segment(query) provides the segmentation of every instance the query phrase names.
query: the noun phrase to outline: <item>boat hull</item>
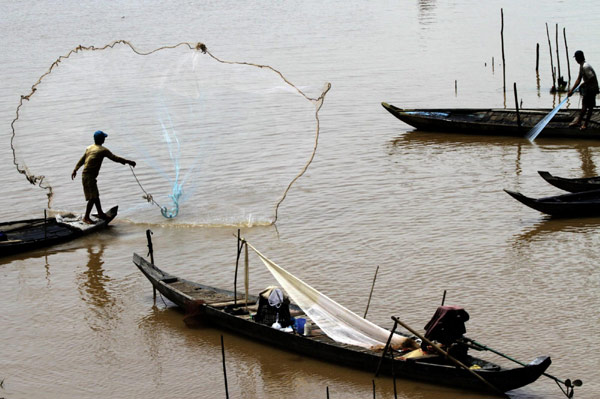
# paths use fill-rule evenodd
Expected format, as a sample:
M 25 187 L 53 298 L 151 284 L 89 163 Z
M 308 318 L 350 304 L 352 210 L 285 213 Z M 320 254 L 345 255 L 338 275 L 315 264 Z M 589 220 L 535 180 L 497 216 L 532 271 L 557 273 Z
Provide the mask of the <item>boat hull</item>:
M 381 358 L 381 351 L 372 350 L 338 343 L 323 335 L 305 336 L 280 330 L 255 322 L 248 316 L 237 316 L 225 311 L 222 304 L 234 301 L 234 292 L 217 289 L 176 277 L 165 272 L 135 253 L 132 260 L 158 291 L 189 314 L 229 331 L 263 343 L 340 365 L 373 372 L 377 371 Z M 386 357 L 381 364 L 380 373 L 410 379 L 480 391 L 489 391 L 489 387 L 476 378 L 468 371 L 446 363 L 439 356 L 432 359 L 393 359 Z M 518 388 L 533 382 L 548 368 L 551 362 L 550 358 L 545 356 L 537 359 L 530 365 L 509 369 L 482 360 L 469 357 L 471 364 L 480 364 L 482 368 L 475 371 L 499 390 L 504 392 Z M 299 308 L 292 304 L 289 311 L 302 312 Z M 238 304 L 243 302 L 242 295 L 238 295 Z M 249 300 L 256 301 L 257 297 L 253 296 Z
M 538 211 L 554 217 L 566 218 L 575 217 L 595 217 L 600 216 L 600 190 L 588 191 L 541 198 L 530 198 L 518 192 L 507 190 L 503 190 L 515 199 L 527 206 Z
M 46 219 L 42 218 L 16 221 L 0 223 L 0 232 L 4 232 L 8 239 L 0 242 L 0 257 L 15 255 L 26 252 L 67 242 L 88 234 L 101 230 L 107 227 L 117 214 L 118 210 L 118 205 L 109 210 L 106 214 L 109 218 L 108 220 L 100 220 L 94 225 L 87 226 L 83 229 L 77 228 L 67 223 L 58 222 L 55 218 L 50 218 Z
M 519 110 L 519 117 L 515 109 L 403 109 L 384 102 L 382 106 L 395 117 L 419 130 L 427 131 L 482 135 L 507 136 L 524 137 L 530 129 L 534 127 L 538 122 L 552 111 L 551 109 L 525 109 Z M 580 139 L 600 139 L 600 109 L 594 109 L 588 128 L 584 131 L 569 126 L 577 117 L 581 110 L 562 110 L 557 113 L 546 126 L 539 137 L 575 138 Z
M 580 178 L 564 178 L 553 175 L 546 171 L 538 171 L 541 177 L 550 184 L 560 189 L 573 193 L 589 191 L 600 190 L 600 177 Z

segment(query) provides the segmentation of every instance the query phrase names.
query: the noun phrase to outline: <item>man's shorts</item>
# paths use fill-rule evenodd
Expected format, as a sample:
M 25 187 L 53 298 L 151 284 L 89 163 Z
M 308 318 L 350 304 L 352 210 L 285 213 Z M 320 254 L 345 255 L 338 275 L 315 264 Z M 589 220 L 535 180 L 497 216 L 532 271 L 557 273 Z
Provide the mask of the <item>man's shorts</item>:
M 86 174 L 82 174 L 82 183 L 85 197 L 86 201 L 99 198 L 99 193 L 97 185 L 96 177 L 90 176 Z
M 582 98 L 582 104 L 583 108 L 590 109 L 595 107 L 596 105 L 596 94 L 591 94 L 593 95 L 584 95 Z

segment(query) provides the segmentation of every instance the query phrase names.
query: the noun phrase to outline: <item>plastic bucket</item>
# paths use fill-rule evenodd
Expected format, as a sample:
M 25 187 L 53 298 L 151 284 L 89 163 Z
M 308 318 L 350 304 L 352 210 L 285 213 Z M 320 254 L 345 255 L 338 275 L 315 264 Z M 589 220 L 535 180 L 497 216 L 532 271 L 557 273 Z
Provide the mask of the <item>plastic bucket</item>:
M 295 325 L 297 333 L 302 334 L 304 334 L 304 328 L 306 321 L 306 319 L 302 318 L 296 318 L 295 321 Z

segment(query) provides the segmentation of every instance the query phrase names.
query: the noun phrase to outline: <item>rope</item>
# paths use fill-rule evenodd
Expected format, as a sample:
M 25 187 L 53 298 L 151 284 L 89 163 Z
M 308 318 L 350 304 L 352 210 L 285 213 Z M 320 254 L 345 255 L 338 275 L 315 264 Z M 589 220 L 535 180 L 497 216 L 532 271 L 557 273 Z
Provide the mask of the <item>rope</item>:
M 317 122 L 317 125 L 315 137 L 315 142 L 314 146 L 313 151 L 308 161 L 304 167 L 301 171 L 289 184 L 281 198 L 276 205 L 275 210 L 275 216 L 274 220 L 272 224 L 276 223 L 278 216 L 278 211 L 279 207 L 286 197 L 293 184 L 304 174 L 312 162 L 316 154 L 317 149 L 318 145 L 319 136 L 320 124 L 318 113 L 323 104 L 323 101 L 326 94 L 331 88 L 331 84 L 328 83 L 325 89 L 321 95 L 317 100 L 318 106 L 315 114 L 315 118 Z
M 129 167 L 136 181 L 144 193 L 143 198 L 159 207 L 162 210 L 167 208 L 161 206 L 160 204 L 153 199 L 153 196 L 146 191 L 140 182 L 134 171 L 132 166 L 130 164 Z
M 26 95 L 22 95 L 16 110 L 16 115 L 11 124 L 11 147 L 13 155 L 13 163 L 19 173 L 23 174 L 30 183 L 48 191 L 48 208 L 51 208 L 53 196 L 53 188 L 47 181 L 45 176 L 32 174 L 24 162 L 20 164 L 17 159 L 14 141 L 16 134 L 15 124 L 19 118 L 19 112 L 25 100 L 29 101 L 35 93 L 45 77 L 49 75 L 60 63 L 73 55 L 83 51 L 100 51 L 113 48 L 118 45 L 124 45 L 128 47 L 135 53 L 141 56 L 147 56 L 162 50 L 186 47 L 193 51 L 200 51 L 204 54 L 208 54 L 211 58 L 220 63 L 234 65 L 245 65 L 273 71 L 287 84 L 293 88 L 306 99 L 316 104 L 315 118 L 317 122 L 314 147 L 311 156 L 299 174 L 292 180 L 275 206 L 275 215 L 272 224 L 276 223 L 278 216 L 278 210 L 293 185 L 307 170 L 315 156 L 318 146 L 320 123 L 318 114 L 323 104 L 324 98 L 332 85 L 327 83 L 326 88 L 318 98 L 311 98 L 293 84 L 278 70 L 268 65 L 258 64 L 253 63 L 222 60 L 209 52 L 206 46 L 202 43 L 181 42 L 170 46 L 163 46 L 147 52 L 136 49 L 128 40 L 116 40 L 101 47 L 79 45 L 64 55 L 59 56 L 31 87 L 31 91 Z M 143 198 L 159 207 L 164 214 L 166 208 L 161 206 L 154 200 L 152 195 L 146 191 L 130 166 L 134 177 L 144 193 Z

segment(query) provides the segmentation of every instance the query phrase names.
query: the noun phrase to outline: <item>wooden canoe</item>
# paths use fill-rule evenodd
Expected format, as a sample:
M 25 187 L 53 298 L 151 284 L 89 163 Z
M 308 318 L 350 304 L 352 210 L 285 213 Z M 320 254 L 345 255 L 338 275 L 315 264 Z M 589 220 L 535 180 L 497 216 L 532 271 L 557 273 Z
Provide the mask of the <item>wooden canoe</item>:
M 596 190 L 600 190 L 600 176 L 585 178 L 566 178 L 555 176 L 546 171 L 538 171 L 541 177 L 550 184 L 560 189 L 573 193 Z
M 58 244 L 66 242 L 77 238 L 106 228 L 112 220 L 116 217 L 118 210 L 118 205 L 109 210 L 106 214 L 109 218 L 106 220 L 98 219 L 94 225 L 87 225 L 80 221 L 75 221 L 68 218 L 42 218 L 16 221 L 0 223 L 0 233 L 3 233 L 4 240 L 0 240 L 0 257 L 12 255 Z
M 233 292 L 196 283 L 171 275 L 134 253 L 133 262 L 159 292 L 189 314 L 197 315 L 202 321 L 262 343 L 278 347 L 339 365 L 361 369 L 374 373 L 377 369 L 382 355 L 381 350 L 372 350 L 335 342 L 317 329 L 313 329 L 308 336 L 276 329 L 254 321 L 252 316 L 257 307 L 249 306 L 249 314 L 236 314 L 236 309 L 244 309 L 242 294 L 238 294 L 237 308 L 234 304 L 234 296 Z M 489 387 L 473 375 L 470 371 L 457 367 L 438 355 L 432 355 L 428 357 L 403 359 L 386 356 L 382 362 L 380 372 L 389 375 L 393 372 L 397 377 L 462 388 L 478 391 L 490 391 Z M 551 364 L 550 358 L 546 356 L 538 357 L 528 365 L 511 368 L 506 368 L 487 361 L 467 355 L 464 363 L 500 391 L 504 392 L 524 386 L 537 380 Z M 290 308 L 291 316 L 309 319 L 299 307 L 291 303 Z M 253 296 L 249 298 L 252 304 L 256 303 L 257 297 Z
M 556 217 L 566 218 L 569 217 L 589 217 L 600 216 L 600 190 L 587 191 L 540 198 L 530 198 L 518 192 L 511 191 L 505 189 L 504 191 L 523 204 L 540 212 Z
M 544 117 L 550 113 L 553 109 L 520 109 L 518 118 L 516 109 L 480 109 L 476 108 L 454 109 L 449 108 L 441 109 L 403 109 L 384 102 L 381 105 L 394 116 L 419 130 L 427 131 L 459 133 L 465 134 L 484 135 L 518 136 L 522 137 Z M 579 109 L 565 109 L 558 112 L 547 125 L 539 137 L 552 137 L 586 139 L 600 139 L 600 109 L 594 109 L 588 128 L 584 132 L 574 127 L 569 127 L 570 123 L 574 121 L 580 111 Z

